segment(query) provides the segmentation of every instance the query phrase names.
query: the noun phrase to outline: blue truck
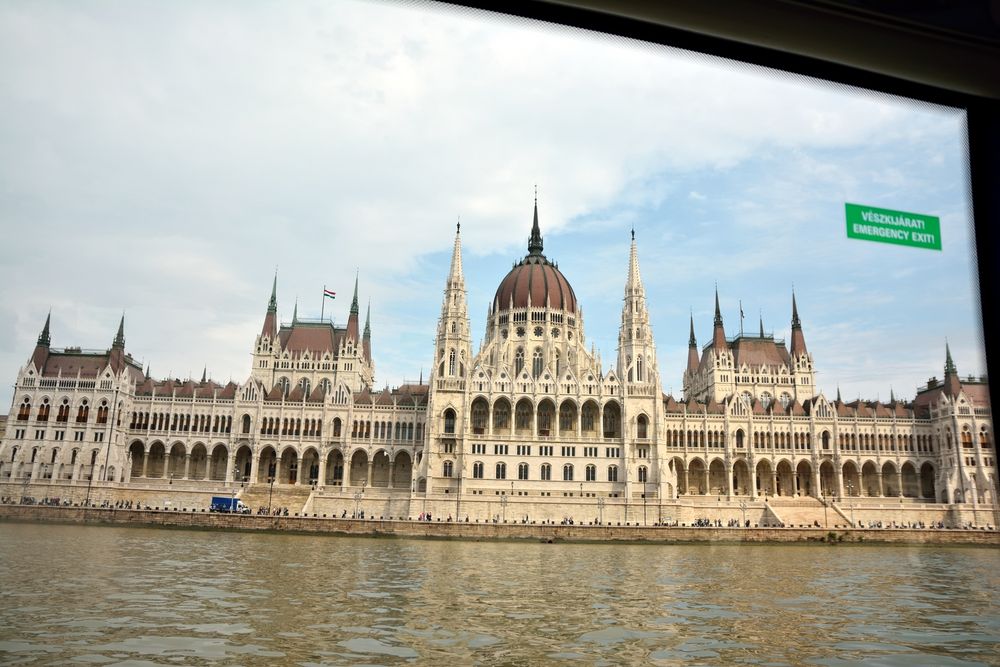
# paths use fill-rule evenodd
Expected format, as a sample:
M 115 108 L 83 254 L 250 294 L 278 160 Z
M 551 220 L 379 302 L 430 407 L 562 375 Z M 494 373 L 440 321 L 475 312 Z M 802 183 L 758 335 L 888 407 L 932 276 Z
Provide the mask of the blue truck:
M 211 501 L 210 512 L 235 513 L 246 514 L 250 514 L 250 509 L 239 499 L 228 496 L 213 496 Z

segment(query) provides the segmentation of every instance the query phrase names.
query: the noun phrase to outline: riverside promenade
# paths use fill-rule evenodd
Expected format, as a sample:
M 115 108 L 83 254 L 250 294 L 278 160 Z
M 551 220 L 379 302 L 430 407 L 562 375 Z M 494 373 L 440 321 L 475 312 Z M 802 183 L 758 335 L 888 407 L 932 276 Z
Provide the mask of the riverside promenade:
M 154 527 L 205 530 L 344 535 L 374 537 L 444 539 L 479 541 L 490 540 L 521 540 L 547 542 L 749 543 L 860 543 L 1000 546 L 1000 531 L 983 529 L 839 528 L 830 530 L 819 528 L 763 528 L 614 525 L 566 525 L 546 523 L 492 523 L 334 518 L 305 516 L 237 515 L 192 511 L 32 505 L 0 505 L 0 521 Z

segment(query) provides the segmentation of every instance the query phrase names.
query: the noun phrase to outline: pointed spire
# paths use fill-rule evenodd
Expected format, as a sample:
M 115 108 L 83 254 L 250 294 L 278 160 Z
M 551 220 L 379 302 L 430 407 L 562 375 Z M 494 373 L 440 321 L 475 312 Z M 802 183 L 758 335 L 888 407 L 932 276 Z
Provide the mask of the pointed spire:
M 268 305 L 268 313 L 275 313 L 277 309 L 276 296 L 276 289 L 277 271 L 276 271 L 273 279 L 272 290 Z
M 952 358 L 950 351 L 950 347 L 946 340 L 946 362 L 944 372 L 946 377 L 950 375 L 957 375 L 957 370 Z
M 207 364 L 203 369 L 203 372 L 200 383 L 205 383 L 207 380 Z
M 792 311 L 791 334 L 791 343 L 790 352 L 793 357 L 807 353 L 807 350 L 801 325 L 797 309 L 795 294 L 793 288 L 792 295 Z
M 760 316 L 759 335 L 759 337 L 763 339 L 765 336 L 764 328 L 762 318 L 762 313 Z
M 728 349 L 728 344 L 726 340 L 721 312 L 717 285 L 715 293 L 715 308 L 714 325 L 712 346 L 717 354 Z
M 147 363 L 144 375 L 147 380 L 151 377 L 150 374 L 150 365 Z
M 448 281 L 448 288 L 464 288 L 464 281 L 462 263 L 460 227 L 460 221 L 456 226 L 456 232 L 453 247 L 453 251 Z
M 890 404 L 894 404 L 896 401 L 894 394 L 894 390 L 892 386 L 890 388 Z
M 635 239 L 634 230 L 632 230 L 632 237 L 630 251 L 627 291 L 642 289 L 642 285 L 637 252 L 637 245 Z
M 358 277 L 359 273 L 356 273 L 356 277 L 355 281 L 353 298 L 350 313 L 356 316 L 359 312 L 358 291 Z
M 696 371 L 699 365 L 699 360 L 697 347 L 697 343 L 694 330 L 693 317 L 693 310 L 690 317 L 690 323 L 689 346 L 688 356 L 687 371 L 692 373 Z
M 371 334 L 370 325 L 370 299 L 369 299 L 366 312 L 366 317 L 363 334 L 364 338 L 370 338 Z
M 838 383 L 837 387 L 837 391 L 836 400 L 838 403 L 842 403 L 841 393 L 840 388 Z
M 543 248 L 543 242 L 539 227 L 537 201 L 537 185 L 535 191 L 534 212 L 532 228 L 528 246 L 529 255 L 537 256 L 542 254 Z
M 297 297 L 296 297 L 294 306 L 293 311 L 293 317 L 292 319 L 293 325 L 297 323 Z
M 124 331 L 124 312 L 121 317 L 117 333 L 112 346 L 114 348 L 124 348 L 125 344 Z
M 50 333 L 50 327 L 51 309 L 46 318 L 46 320 L 41 333 L 38 339 L 37 344 L 45 347 L 49 347 L 51 342 Z

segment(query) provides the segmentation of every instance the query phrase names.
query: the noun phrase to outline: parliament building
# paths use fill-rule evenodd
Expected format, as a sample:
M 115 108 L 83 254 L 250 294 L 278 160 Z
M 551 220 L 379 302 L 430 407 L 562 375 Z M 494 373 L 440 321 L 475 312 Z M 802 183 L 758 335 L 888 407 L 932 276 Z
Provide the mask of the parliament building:
M 447 520 L 663 524 L 729 520 L 756 525 L 959 524 L 997 525 L 996 444 L 986 377 L 961 377 L 946 346 L 943 380 L 932 377 L 911 401 L 843 401 L 820 392 L 794 294 L 791 300 L 791 337 L 787 344 L 763 332 L 727 337 L 716 293 L 714 326 L 707 343 L 699 347 L 692 318 L 682 397 L 664 394 L 634 233 L 627 259 L 616 358 L 608 367 L 586 339 L 582 307 L 567 277 L 544 253 L 536 203 L 526 254 L 500 282 L 488 309 L 481 346 L 475 351 L 464 282 L 460 228 L 456 231 L 427 382 L 377 390 L 369 316 L 361 327 L 357 281 L 347 326 L 293 316 L 287 324 L 278 321 L 275 279 L 246 380 L 240 383 L 154 378 L 126 351 L 124 317 L 109 349 L 53 348 L 48 317 L 33 351 L 17 375 L 13 404 L 0 443 L 0 495 L 88 503 L 134 500 L 152 507 L 201 511 L 213 495 L 234 495 L 253 508 L 286 507 L 294 514 Z

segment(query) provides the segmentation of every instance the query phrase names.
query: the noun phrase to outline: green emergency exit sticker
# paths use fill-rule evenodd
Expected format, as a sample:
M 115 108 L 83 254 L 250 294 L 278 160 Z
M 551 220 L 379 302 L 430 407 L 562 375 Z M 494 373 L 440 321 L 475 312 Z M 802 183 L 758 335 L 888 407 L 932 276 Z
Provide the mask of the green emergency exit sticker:
M 850 238 L 936 250 L 941 250 L 942 246 L 940 231 L 940 221 L 938 217 L 846 203 L 846 214 L 847 236 Z

